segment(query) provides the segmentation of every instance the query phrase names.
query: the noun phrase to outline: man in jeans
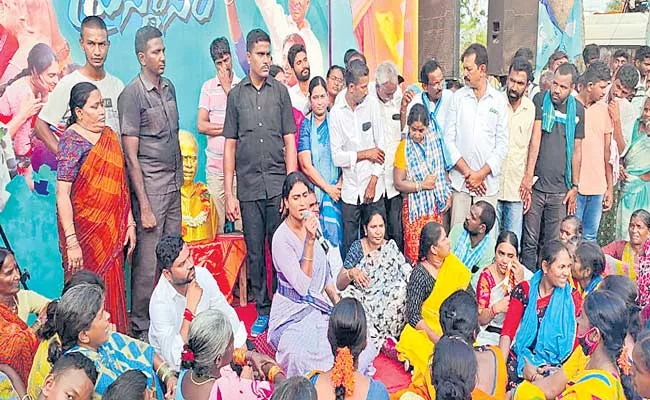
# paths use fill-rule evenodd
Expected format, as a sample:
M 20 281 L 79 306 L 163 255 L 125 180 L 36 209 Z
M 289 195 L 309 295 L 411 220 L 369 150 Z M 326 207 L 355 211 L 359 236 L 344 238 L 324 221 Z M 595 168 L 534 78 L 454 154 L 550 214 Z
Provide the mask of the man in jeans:
M 524 202 L 524 222 L 521 259 L 522 263 L 532 271 L 538 270 L 538 251 L 543 245 L 542 238 L 546 241 L 558 238 L 560 223 L 567 213 L 574 214 L 576 210 L 576 202 L 580 172 L 582 141 L 584 137 L 584 107 L 571 94 L 577 80 L 577 69 L 571 64 L 562 64 L 555 72 L 551 89 L 537 94 L 533 100 L 535 107 L 535 121 L 529 148 L 525 174 L 520 187 L 520 195 Z M 544 227 L 543 236 L 541 231 Z
M 521 183 L 524 174 L 530 139 L 535 118 L 535 107 L 531 99 L 524 95 L 533 78 L 532 66 L 524 57 L 516 57 L 510 67 L 506 85 L 506 94 L 508 101 L 508 130 L 509 134 L 508 151 L 502 167 L 502 173 L 500 177 L 499 194 L 496 210 L 499 231 L 510 231 L 515 233 L 520 241 L 523 223 L 523 203 L 519 195 L 517 183 Z
M 210 54 L 216 68 L 217 75 L 204 83 L 201 90 L 197 120 L 198 132 L 207 135 L 206 162 L 206 181 L 208 189 L 215 201 L 218 217 L 217 233 L 223 233 L 225 222 L 225 200 L 224 181 L 223 158 L 225 142 L 223 131 L 226 110 L 227 96 L 233 86 L 239 83 L 240 79 L 234 75 L 229 43 L 225 37 L 221 37 L 214 40 L 210 46 Z M 237 220 L 234 227 L 241 232 L 241 220 Z M 236 197 L 237 191 L 235 177 L 233 180 L 233 192 Z
M 224 185 L 227 219 L 233 221 L 242 217 L 244 236 L 247 248 L 248 273 L 255 298 L 258 317 L 251 329 L 251 336 L 256 337 L 267 329 L 271 302 L 267 286 L 267 273 L 265 259 L 265 244 L 267 240 L 270 245 L 274 233 L 280 223 L 281 193 L 286 174 L 296 170 L 297 164 L 296 146 L 294 136 L 296 128 L 293 118 L 291 102 L 287 88 L 275 79 L 268 79 L 271 62 L 270 39 L 267 33 L 259 29 L 253 29 L 247 36 L 247 56 L 250 66 L 249 74 L 228 95 L 223 134 L 226 139 L 224 155 Z M 239 185 L 235 197 L 233 181 L 235 169 Z M 275 288 L 276 281 L 273 275 L 272 281 Z
M 582 143 L 582 163 L 579 184 L 576 215 L 583 223 L 583 238 L 587 241 L 596 241 L 603 210 L 607 211 L 612 207 L 613 193 L 613 171 L 610 163 L 611 143 L 613 128 L 607 103 L 600 101 L 604 96 L 611 76 L 609 68 L 603 61 L 593 61 L 581 78 L 581 89 L 576 99 L 585 107 L 585 137 Z

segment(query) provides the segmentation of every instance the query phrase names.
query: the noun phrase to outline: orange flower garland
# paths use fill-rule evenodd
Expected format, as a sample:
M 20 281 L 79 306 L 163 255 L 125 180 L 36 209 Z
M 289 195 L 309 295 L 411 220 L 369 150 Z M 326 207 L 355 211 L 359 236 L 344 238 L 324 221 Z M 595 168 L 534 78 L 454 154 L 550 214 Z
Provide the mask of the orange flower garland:
M 630 375 L 631 369 L 631 364 L 628 355 L 628 351 L 625 347 L 619 357 L 617 361 L 618 366 L 623 375 Z
M 346 397 L 352 396 L 355 383 L 354 373 L 355 373 L 354 361 L 350 350 L 347 346 L 343 348 L 338 348 L 332 372 L 331 379 L 335 387 L 341 386 L 344 388 Z
M 233 351 L 233 362 L 237 365 L 241 366 L 245 366 L 246 364 L 246 350 L 242 348 L 238 348 Z

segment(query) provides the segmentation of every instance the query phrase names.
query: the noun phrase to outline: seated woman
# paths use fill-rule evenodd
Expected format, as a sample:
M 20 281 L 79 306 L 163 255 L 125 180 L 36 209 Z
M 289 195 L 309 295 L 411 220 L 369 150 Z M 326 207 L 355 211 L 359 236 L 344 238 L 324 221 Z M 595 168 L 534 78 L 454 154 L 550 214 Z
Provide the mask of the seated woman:
M 110 385 L 109 385 L 102 398 L 102 400 L 112 400 L 135 399 L 152 400 L 150 393 L 147 387 L 147 378 L 145 374 L 137 370 L 129 370 L 122 374 Z
M 343 231 L 340 196 L 342 180 L 341 169 L 334 166 L 331 151 L 328 118 L 328 109 L 329 101 L 326 82 L 322 77 L 316 76 L 309 82 L 309 98 L 312 112 L 308 114 L 300 127 L 298 146 L 298 159 L 301 169 L 315 186 L 315 193 L 318 200 L 320 212 L 320 219 L 323 235 L 334 247 L 341 249 Z
M 234 348 L 233 342 L 234 338 L 231 326 L 224 314 L 217 310 L 207 310 L 198 314 L 190 324 L 187 342 L 182 353 L 182 368 L 178 381 L 178 386 L 176 392 L 176 400 L 190 399 L 195 400 L 239 399 L 244 400 L 269 399 L 273 390 L 271 385 L 285 380 L 284 374 L 273 360 L 266 356 L 257 353 Z M 246 372 L 242 372 L 241 378 L 230 368 L 230 361 L 240 364 L 246 364 L 247 358 L 268 381 L 261 381 L 253 380 L 252 371 L 249 367 Z
M 638 299 L 639 292 L 636 283 L 626 277 L 617 275 L 605 277 L 598 290 L 607 290 L 618 295 L 625 303 L 627 308 L 628 322 L 628 329 L 625 341 L 626 358 L 630 361 L 634 346 L 642 329 Z
M 353 298 L 345 298 L 334 306 L 330 317 L 327 337 L 331 346 L 331 351 L 335 357 L 334 366 L 326 372 L 312 371 L 310 378 L 316 389 L 319 398 L 333 398 L 340 400 L 350 397 L 354 394 L 354 399 L 381 400 L 388 400 L 388 392 L 382 383 L 362 375 L 358 370 L 359 356 L 367 345 L 367 321 L 363 306 L 359 301 Z
M 9 278 L 12 283 L 15 278 L 14 273 L 18 275 L 18 283 L 14 295 L 7 298 L 7 305 L 16 308 L 18 317 L 26 323 L 31 315 L 39 316 L 32 325 L 34 331 L 38 330 L 44 321 L 46 308 L 50 301 L 49 299 L 32 290 L 20 289 L 20 272 L 14 254 L 8 249 L 0 247 L 0 267 L 4 267 L 6 262 L 7 268 L 5 278 Z
M 498 345 L 501 331 L 510 300 L 510 294 L 516 285 L 532 277 L 532 273 L 518 261 L 518 239 L 515 233 L 508 231 L 504 231 L 498 236 L 495 249 L 495 262 L 484 269 L 480 274 L 477 286 L 478 320 L 482 328 L 477 338 L 477 344 L 482 345 Z
M 525 361 L 530 362 L 534 367 L 559 366 L 567 359 L 573 350 L 576 326 L 576 317 L 580 311 L 583 296 L 568 283 L 573 261 L 568 249 L 561 241 L 550 241 L 543 246 L 541 257 L 541 267 L 529 281 L 524 281 L 515 287 L 511 295 L 509 307 L 504 322 L 499 345 L 504 356 L 508 355 L 507 362 L 510 388 L 514 388 L 523 378 Z M 514 340 L 514 347 L 510 348 Z
M 98 373 L 94 396 L 101 397 L 112 382 L 125 371 L 132 369 L 140 370 L 147 375 L 148 388 L 155 390 L 158 399 L 164 398 L 160 380 L 164 383 L 167 389 L 164 396 L 168 398 L 173 397 L 176 387 L 177 379 L 170 366 L 162 361 L 150 345 L 115 332 L 110 333 L 109 315 L 104 308 L 104 292 L 99 285 L 83 283 L 71 288 L 60 298 L 55 317 L 55 327 L 60 340 L 51 342 L 49 349 L 49 362 L 54 363 L 64 354 L 79 352 L 93 361 Z
M 641 398 L 650 398 L 650 330 L 646 329 L 639 336 L 634 348 L 632 355 L 632 373 L 634 388 L 635 390 Z
M 51 371 L 52 366 L 48 360 L 48 350 L 51 342 L 59 340 L 54 321 L 58 300 L 50 302 L 47 306 L 45 322 L 36 333 L 40 343 L 36 352 L 27 383 L 27 391 L 33 400 L 37 398 L 44 383 L 46 378 Z M 69 289 L 83 283 L 96 284 L 104 291 L 104 283 L 98 275 L 90 270 L 82 269 L 73 274 L 65 284 L 62 291 L 62 295 L 66 293 Z
M 554 379 L 565 379 L 561 374 L 555 374 L 542 379 L 537 369 L 527 367 L 527 380 L 518 386 L 514 393 L 514 400 L 539 398 L 613 400 L 626 400 L 620 377 L 622 372 L 617 365 L 617 361 L 624 347 L 625 337 L 627 332 L 628 316 L 624 301 L 617 294 L 604 290 L 596 290 L 585 297 L 582 313 L 578 316 L 577 338 L 584 354 L 590 357 L 584 370 L 570 379 L 569 383 L 560 394 L 554 393 L 547 393 L 548 388 L 556 386 L 550 381 Z
M 581 220 L 574 215 L 567 215 L 561 222 L 559 236 L 559 240 L 563 243 L 568 246 L 571 251 L 573 251 L 575 246 L 582 241 L 583 230 L 583 226 Z
M 444 228 L 440 223 L 430 222 L 424 226 L 420 237 L 419 262 L 411 274 L 407 287 L 406 300 L 406 312 L 407 324 L 402 332 L 396 347 L 399 360 L 407 363 L 407 367 L 413 367 L 413 384 L 421 386 L 425 385 L 426 377 L 429 373 L 429 359 L 436 345 L 442 334 L 439 317 L 440 304 L 456 290 L 467 289 L 470 284 L 471 273 L 456 256 L 450 253 L 450 243 Z
M 433 384 L 436 391 L 436 400 L 470 400 L 474 398 L 473 393 L 479 375 L 477 375 L 477 363 L 470 345 L 460 338 L 444 336 L 439 342 L 435 350 L 432 371 Z
M 618 275 L 607 276 L 598 287 L 597 291 L 608 291 L 616 295 L 623 300 L 626 306 L 628 319 L 627 330 L 624 343 L 624 347 L 617 361 L 621 374 L 626 399 L 640 399 L 630 383 L 631 379 L 630 373 L 632 360 L 631 355 L 638 336 L 641 329 L 639 309 L 637 302 L 638 291 L 635 283 L 626 277 Z M 561 368 L 551 367 L 541 368 L 534 372 L 539 375 L 534 381 L 535 385 L 542 388 L 547 398 L 555 398 L 563 392 L 572 378 L 583 374 L 591 358 L 585 354 L 582 347 L 578 346 Z
M 477 302 L 472 294 L 463 290 L 458 290 L 446 299 L 440 307 L 440 321 L 443 332 L 443 337 L 452 337 L 459 338 L 469 344 L 475 343 L 479 330 Z M 507 373 L 504 359 L 498 346 L 478 346 L 473 349 L 477 364 L 477 374 L 480 378 L 477 382 L 472 394 L 473 399 L 483 399 L 488 400 L 505 398 L 505 390 L 507 382 Z M 436 376 L 431 369 L 431 375 L 427 375 L 427 386 L 418 387 L 411 384 L 408 389 L 391 396 L 391 398 L 403 400 L 412 399 L 423 399 L 428 400 L 436 398 L 437 394 L 431 380 Z
M 407 121 L 408 127 L 408 136 L 399 143 L 395 154 L 393 175 L 395 188 L 404 195 L 402 218 L 404 229 L 404 245 L 406 257 L 412 261 L 417 261 L 421 232 L 423 227 L 429 222 L 442 222 L 442 215 L 451 207 L 451 187 L 447 177 L 444 156 L 444 143 L 440 134 L 429 129 L 429 113 L 423 104 L 416 104 L 410 110 Z
M 284 381 L 275 388 L 270 400 L 317 400 L 317 393 L 312 383 L 304 377 L 300 376 L 295 376 Z
M 596 289 L 603 280 L 603 273 L 605 269 L 605 257 L 602 251 L 598 245 L 592 242 L 581 242 L 576 249 L 575 253 L 574 262 L 572 268 L 572 278 L 578 289 L 584 297 Z
M 607 263 L 606 272 L 607 275 L 623 275 L 627 276 L 635 282 L 637 278 L 639 265 L 639 257 L 641 256 L 644 244 L 650 239 L 650 212 L 643 209 L 638 209 L 631 214 L 628 227 L 629 240 L 621 240 L 615 241 L 607 245 L 602 249 L 605 255 Z
M 17 374 L 6 374 L 11 381 L 14 388 L 16 389 L 25 387 L 38 344 L 38 340 L 35 332 L 38 328 L 37 326 L 29 327 L 20 314 L 27 316 L 31 308 L 27 301 L 20 301 L 22 297 L 20 287 L 20 273 L 15 259 L 12 252 L 4 248 L 0 248 L 0 364 L 5 364 Z M 44 319 L 44 311 L 35 324 L 40 326 L 40 320 Z
M 385 221 L 381 212 L 375 210 L 365 215 L 362 222 L 365 237 L 352 243 L 337 279 L 337 288 L 342 291 L 341 297 L 354 297 L 363 304 L 368 316 L 368 331 L 375 348 L 381 348 L 386 338 L 396 338 L 404 328 L 405 320 L 405 303 L 407 282 L 412 269 L 392 239 L 387 241 L 385 237 Z
M 304 221 L 303 212 L 308 209 L 311 189 L 311 184 L 301 172 L 292 172 L 285 180 L 282 192 L 285 213 L 284 219 L 273 236 L 272 245 L 273 262 L 277 272 L 278 286 L 272 302 L 269 324 L 268 341 L 277 350 L 276 358 L 288 377 L 306 374 L 313 369 L 328 370 L 334 361 L 327 338 L 327 333 L 331 304 L 338 302 L 339 298 L 329 272 L 326 253 L 315 241 L 319 221 L 313 214 Z M 359 366 L 360 371 L 367 371 L 377 353 L 371 344 L 360 357 Z

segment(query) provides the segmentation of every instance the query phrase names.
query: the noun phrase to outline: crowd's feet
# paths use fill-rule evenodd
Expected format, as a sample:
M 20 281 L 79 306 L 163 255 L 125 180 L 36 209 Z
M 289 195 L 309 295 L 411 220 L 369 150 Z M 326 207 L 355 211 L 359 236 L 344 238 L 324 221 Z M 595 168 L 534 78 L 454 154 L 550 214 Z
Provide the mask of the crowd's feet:
M 269 317 L 268 315 L 259 315 L 255 321 L 251 328 L 251 337 L 256 337 L 263 333 L 263 332 L 267 330 L 268 327 Z

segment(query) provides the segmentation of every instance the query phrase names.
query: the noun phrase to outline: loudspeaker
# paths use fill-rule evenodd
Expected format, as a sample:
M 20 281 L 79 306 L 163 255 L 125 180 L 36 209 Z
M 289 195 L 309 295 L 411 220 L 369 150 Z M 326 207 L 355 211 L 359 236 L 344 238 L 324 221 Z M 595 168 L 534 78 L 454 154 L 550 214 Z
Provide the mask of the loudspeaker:
M 536 52 L 539 0 L 490 0 L 488 7 L 488 30 L 487 34 L 488 70 L 489 74 L 498 76 L 507 75 L 512 58 L 517 50 L 522 47 L 529 47 L 535 56 Z
M 457 77 L 459 72 L 460 13 L 460 0 L 419 0 L 419 35 L 418 40 L 419 56 L 418 77 L 420 67 L 428 60 L 434 57 L 442 66 L 445 77 Z

